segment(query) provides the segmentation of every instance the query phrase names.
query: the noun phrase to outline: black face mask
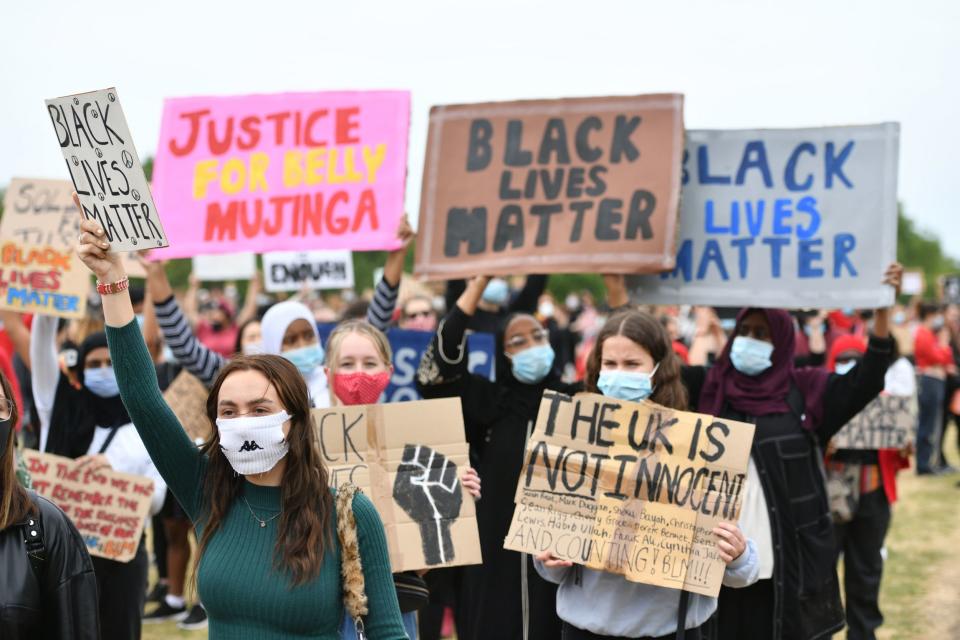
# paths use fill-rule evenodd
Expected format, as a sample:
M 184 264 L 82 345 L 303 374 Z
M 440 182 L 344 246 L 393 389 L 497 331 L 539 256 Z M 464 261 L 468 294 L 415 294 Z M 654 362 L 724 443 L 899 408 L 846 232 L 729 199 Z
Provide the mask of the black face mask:
M 0 421 L 0 459 L 5 455 L 10 433 L 13 427 L 14 426 L 10 418 Z

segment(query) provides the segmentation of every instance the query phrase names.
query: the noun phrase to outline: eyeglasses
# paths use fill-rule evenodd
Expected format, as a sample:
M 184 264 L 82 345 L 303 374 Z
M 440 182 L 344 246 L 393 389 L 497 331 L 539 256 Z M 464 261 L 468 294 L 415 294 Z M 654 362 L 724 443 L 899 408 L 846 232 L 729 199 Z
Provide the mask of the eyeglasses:
M 549 331 L 544 329 L 540 329 L 532 332 L 529 336 L 517 335 L 504 342 L 506 347 L 513 349 L 523 348 L 532 342 L 534 344 L 542 344 L 548 342 L 549 338 Z
M 14 405 L 12 401 L 6 398 L 0 398 L 0 420 L 7 420 L 11 418 L 13 410 Z
M 423 311 L 419 311 L 411 313 L 405 313 L 406 319 L 427 318 L 432 316 L 432 311 L 427 310 Z

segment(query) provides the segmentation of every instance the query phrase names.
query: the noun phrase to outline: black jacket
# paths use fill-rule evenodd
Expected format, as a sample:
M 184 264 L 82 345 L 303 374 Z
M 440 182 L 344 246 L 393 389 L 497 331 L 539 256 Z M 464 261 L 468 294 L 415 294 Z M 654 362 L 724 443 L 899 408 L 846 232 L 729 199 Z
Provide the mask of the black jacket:
M 91 561 L 81 536 L 72 523 L 55 504 L 29 491 L 31 499 L 37 507 L 36 514 L 28 516 L 24 522 L 0 531 L 0 638 L 8 640 L 97 640 L 99 636 L 97 585 Z M 37 562 L 36 569 L 28 555 L 27 538 L 33 536 L 33 530 L 42 536 L 44 560 Z
M 497 382 L 468 373 L 465 334 L 470 318 L 454 305 L 424 355 L 417 374 L 418 388 L 425 398 L 460 397 L 471 458 L 483 482 L 482 499 L 477 502 L 477 517 L 483 564 L 464 568 L 463 586 L 459 598 L 465 619 L 458 620 L 458 637 L 462 640 L 481 640 L 494 637 L 500 640 L 521 640 L 525 623 L 529 628 L 529 640 L 554 640 L 560 637 L 560 624 L 555 605 L 556 586 L 542 579 L 535 571 L 531 560 L 516 552 L 502 549 L 514 513 L 514 498 L 523 464 L 526 441 L 533 428 L 543 392 L 547 388 L 569 394 L 580 391 L 579 385 L 565 385 L 552 375 L 538 385 L 521 384 L 511 375 L 509 363 L 503 355 L 502 336 L 497 339 Z
M 844 627 L 844 614 L 840 598 L 836 566 L 835 540 L 822 467 L 823 451 L 831 438 L 884 389 L 884 378 L 892 352 L 891 340 L 872 337 L 862 362 L 845 375 L 830 375 L 823 398 L 823 418 L 814 433 L 802 427 L 805 402 L 797 387 L 788 396 L 789 413 L 750 417 L 725 406 L 721 417 L 757 424 L 751 454 L 756 464 L 770 519 L 774 557 L 773 587 L 774 610 L 763 614 L 772 616 L 773 640 L 810 640 L 829 637 Z M 684 378 L 691 395 L 691 406 L 697 405 L 704 372 L 703 368 L 691 367 L 684 370 Z M 719 614 L 722 625 L 724 597 L 722 592 Z

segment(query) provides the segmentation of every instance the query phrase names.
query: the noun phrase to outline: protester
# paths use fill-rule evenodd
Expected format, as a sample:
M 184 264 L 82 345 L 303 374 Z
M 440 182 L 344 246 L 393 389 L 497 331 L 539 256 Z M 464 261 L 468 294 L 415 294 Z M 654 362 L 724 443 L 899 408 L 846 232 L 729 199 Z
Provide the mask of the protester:
M 936 452 L 936 467 L 939 473 L 952 473 L 958 471 L 948 463 L 946 455 L 946 435 L 948 428 L 948 422 L 952 419 L 957 427 L 957 439 L 954 444 L 960 451 L 960 418 L 958 418 L 958 405 L 955 401 L 957 393 L 960 389 L 960 378 L 957 374 L 957 367 L 960 363 L 960 308 L 955 304 L 946 305 L 944 313 L 944 332 L 946 345 L 950 348 L 952 357 L 952 367 L 948 369 L 945 384 L 945 390 L 943 407 L 941 413 L 939 440 Z
M 562 640 L 600 640 L 604 638 L 652 638 L 668 636 L 689 640 L 702 638 L 701 628 L 717 609 L 717 598 L 629 581 L 623 576 L 588 568 L 558 559 L 549 551 L 537 556 L 536 568 L 542 577 L 559 585 L 556 610 L 563 623 Z M 588 364 L 586 390 L 630 402 L 650 401 L 677 410 L 687 410 L 687 394 L 681 380 L 681 364 L 663 324 L 651 315 L 641 311 L 625 311 L 612 316 L 601 331 Z M 745 539 L 735 523 L 723 522 L 714 529 L 719 557 L 727 564 L 722 583 L 729 587 L 744 587 L 756 581 L 759 563 L 754 542 Z
M 290 360 L 268 355 L 240 357 L 223 367 L 211 390 L 206 409 L 214 435 L 200 450 L 193 445 L 160 393 L 125 290 L 126 275 L 118 255 L 107 251 L 103 230 L 96 222 L 83 220 L 78 251 L 83 261 L 107 287 L 104 291 L 104 312 L 121 394 L 155 462 L 200 533 L 197 586 L 210 618 L 210 638 L 245 638 L 254 627 L 259 638 L 280 638 L 294 635 L 335 637 L 343 616 L 342 595 L 346 589 L 341 580 L 341 543 L 333 537 L 334 507 L 326 470 L 314 440 L 307 385 Z M 369 638 L 389 640 L 405 638 L 395 594 L 389 575 L 389 561 L 382 523 L 371 502 L 361 494 L 352 501 L 369 612 L 362 620 Z
M 472 331 L 494 334 L 500 329 L 505 318 L 514 313 L 526 313 L 532 315 L 536 312 L 540 296 L 545 291 L 548 279 L 547 275 L 531 275 L 526 277 L 523 288 L 513 296 L 509 284 L 503 277 L 491 278 L 477 304 L 477 308 L 470 318 L 468 328 Z M 467 287 L 467 283 L 462 280 L 449 280 L 447 284 L 445 295 L 445 307 L 449 313 Z
M 741 518 L 744 534 L 756 542 L 760 560 L 759 581 L 742 589 L 721 588 L 717 621 L 719 638 L 813 639 L 837 631 L 844 626 L 836 568 L 833 562 L 834 535 L 823 478 L 821 452 L 831 437 L 881 391 L 892 348 L 889 336 L 889 309 L 877 311 L 867 353 L 850 373 L 840 377 L 821 368 L 794 368 L 795 326 L 787 311 L 745 308 L 738 314 L 733 334 L 712 369 L 690 368 L 684 371 L 691 404 L 704 413 L 756 424 Z M 890 265 L 883 282 L 899 290 L 903 267 Z
M 13 401 L 12 387 L 6 375 L 0 372 L 0 566 L 2 570 L 0 581 L 0 638 L 33 638 L 49 640 L 99 640 L 97 584 L 90 558 L 83 540 L 74 525 L 56 505 L 22 486 L 17 479 L 15 454 L 18 407 Z
M 570 393 L 580 390 L 581 384 L 563 384 L 553 368 L 554 356 L 546 329 L 530 314 L 520 313 L 507 316 L 496 333 L 496 382 L 468 372 L 466 334 L 490 279 L 482 276 L 472 280 L 448 312 L 421 361 L 417 376 L 418 389 L 425 398 L 460 397 L 472 457 L 485 484 L 484 497 L 476 506 L 483 565 L 465 567 L 457 602 L 456 621 L 458 639 L 477 640 L 494 636 L 505 639 L 557 640 L 562 628 L 555 608 L 556 586 L 540 577 L 527 555 L 503 549 L 503 542 L 513 516 L 516 485 L 522 468 L 525 443 L 535 420 L 544 389 Z M 626 303 L 625 292 L 618 292 L 617 302 Z
M 239 328 L 255 317 L 257 312 L 257 298 L 261 290 L 259 278 L 252 278 L 247 289 L 243 308 L 236 313 L 230 300 L 222 294 L 212 297 L 197 305 L 200 281 L 194 274 L 190 276 L 189 287 L 184 299 L 184 312 L 197 337 L 204 345 L 223 356 L 228 357 L 234 353 Z
M 955 369 L 952 352 L 947 342 L 948 338 L 944 329 L 944 319 L 939 305 L 929 303 L 920 305 L 918 315 L 919 324 L 916 329 L 914 340 L 915 363 L 918 374 L 918 427 L 916 439 L 917 475 L 927 475 L 937 472 L 935 465 L 939 450 L 940 436 L 939 430 L 942 425 L 942 414 L 945 401 L 946 381 L 947 374 Z
M 908 449 L 836 450 L 830 455 L 827 465 L 828 481 L 845 489 L 846 478 L 853 484 L 842 497 L 843 509 L 832 508 L 836 529 L 837 551 L 842 554 L 844 566 L 844 597 L 848 640 L 874 639 L 883 619 L 878 605 L 883 565 L 882 550 L 891 519 L 891 506 L 897 500 L 896 475 L 899 470 L 909 467 L 910 445 Z M 828 356 L 827 369 L 841 376 L 850 374 L 867 351 L 867 344 L 861 337 L 846 335 L 835 339 Z M 905 358 L 900 358 L 893 341 L 893 365 L 886 371 L 884 393 L 898 396 L 913 397 L 916 383 L 912 366 Z
M 393 370 L 391 348 L 385 335 L 369 323 L 354 320 L 341 323 L 329 336 L 326 363 L 326 374 L 331 381 L 331 405 L 376 404 L 389 383 Z M 426 597 L 405 598 L 405 593 L 415 587 L 426 588 L 421 578 L 411 571 L 394 576 L 403 615 L 404 626 L 411 640 L 417 640 L 416 610 L 426 604 Z M 468 468 L 460 479 L 475 498 L 480 498 L 480 480 L 473 468 Z M 349 620 L 345 620 L 342 638 L 355 638 L 353 626 Z
M 401 329 L 434 332 L 437 326 L 437 314 L 433 307 L 432 301 L 428 296 L 418 294 L 410 297 L 405 300 L 402 306 L 401 314 L 398 325 Z

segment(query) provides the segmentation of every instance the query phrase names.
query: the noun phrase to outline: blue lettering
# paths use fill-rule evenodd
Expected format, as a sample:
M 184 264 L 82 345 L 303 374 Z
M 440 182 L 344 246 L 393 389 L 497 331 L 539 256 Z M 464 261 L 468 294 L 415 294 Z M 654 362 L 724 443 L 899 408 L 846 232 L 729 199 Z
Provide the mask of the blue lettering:
M 774 204 L 773 234 L 778 235 L 790 235 L 792 232 L 792 227 L 788 224 L 784 221 L 792 217 L 792 211 L 790 207 L 793 202 L 789 199 L 777 199 Z
M 746 144 L 741 162 L 736 175 L 736 184 L 740 185 L 744 184 L 746 172 L 750 169 L 757 169 L 761 172 L 764 183 L 767 188 L 772 188 L 772 181 L 764 143 L 760 140 L 751 141 Z
M 690 239 L 684 239 L 677 252 L 676 259 L 676 266 L 672 272 L 666 272 L 661 274 L 661 280 L 665 280 L 669 277 L 676 277 L 681 274 L 685 282 L 690 282 L 692 278 L 692 272 L 693 268 L 692 263 L 693 241 Z
M 833 142 L 827 142 L 825 152 L 825 187 L 830 190 L 833 185 L 834 175 L 849 188 L 853 188 L 852 184 L 848 179 L 843 172 L 843 164 L 848 158 L 854 146 L 854 141 L 850 141 L 840 152 L 839 155 L 834 156 L 835 147 Z
M 745 201 L 746 215 L 748 229 L 752 237 L 758 237 L 763 225 L 765 202 L 764 200 L 758 200 L 755 205 L 749 201 Z
M 753 246 L 755 242 L 755 239 L 751 237 L 739 238 L 731 240 L 731 245 L 738 249 L 738 260 L 739 274 L 741 279 L 746 279 L 748 270 L 748 258 L 747 247 Z
M 730 227 L 718 226 L 714 220 L 715 208 L 713 200 L 707 200 L 705 203 L 705 232 L 708 234 L 724 234 L 731 233 Z
M 700 145 L 698 148 L 698 178 L 700 184 L 730 184 L 731 180 L 730 176 L 713 176 L 709 175 L 709 170 L 708 149 L 706 145 Z
M 810 189 L 814 180 L 813 174 L 809 173 L 806 178 L 802 183 L 797 183 L 796 172 L 796 166 L 801 153 L 806 152 L 813 156 L 816 156 L 816 148 L 811 142 L 803 142 L 797 146 L 791 154 L 786 165 L 784 173 L 784 181 L 788 190 L 793 191 L 804 191 Z
M 771 273 L 773 278 L 781 278 L 781 259 L 782 247 L 790 245 L 790 238 L 774 237 L 762 239 L 763 243 L 771 247 Z
M 723 258 L 718 241 L 710 239 L 706 242 L 705 249 L 698 268 L 697 277 L 698 280 L 704 280 L 710 263 L 715 263 L 722 280 L 727 281 L 729 277 L 724 263 Z
M 858 275 L 857 271 L 849 260 L 848 255 L 856 246 L 856 238 L 851 234 L 845 233 L 843 234 L 837 234 L 834 239 L 834 270 L 833 274 L 836 279 L 842 276 L 842 268 L 845 264 L 852 278 Z
M 822 239 L 817 239 L 813 240 L 799 240 L 798 271 L 799 278 L 819 278 L 824 276 L 824 270 L 820 267 L 814 265 L 814 261 L 819 262 L 822 258 L 822 252 L 813 248 L 822 246 Z
M 796 226 L 796 234 L 799 239 L 809 239 L 815 236 L 821 224 L 821 217 L 817 209 L 816 199 L 810 196 L 805 196 L 799 200 L 796 206 L 797 213 L 807 213 L 810 217 L 810 223 L 805 228 L 798 224 Z

